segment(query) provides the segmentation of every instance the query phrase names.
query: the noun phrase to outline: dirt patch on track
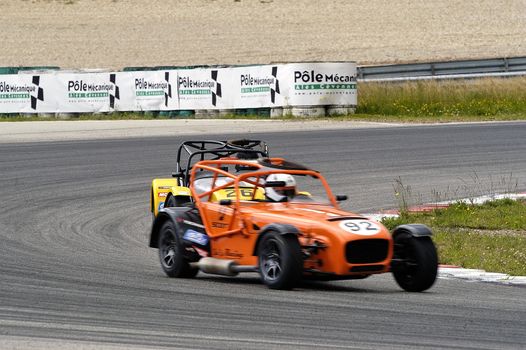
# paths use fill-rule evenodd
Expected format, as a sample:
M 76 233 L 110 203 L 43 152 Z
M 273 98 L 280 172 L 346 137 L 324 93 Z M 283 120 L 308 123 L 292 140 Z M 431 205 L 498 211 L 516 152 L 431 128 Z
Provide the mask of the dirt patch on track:
M 0 66 L 35 65 L 55 65 L 65 68 L 118 68 L 130 66 L 269 63 L 279 61 L 354 60 L 362 64 L 526 55 L 526 0 L 404 1 L 371 0 L 363 1 L 335 0 L 154 0 L 147 1 L 125 0 L 6 0 L 0 2 L 0 40 L 2 47 L 0 54 Z

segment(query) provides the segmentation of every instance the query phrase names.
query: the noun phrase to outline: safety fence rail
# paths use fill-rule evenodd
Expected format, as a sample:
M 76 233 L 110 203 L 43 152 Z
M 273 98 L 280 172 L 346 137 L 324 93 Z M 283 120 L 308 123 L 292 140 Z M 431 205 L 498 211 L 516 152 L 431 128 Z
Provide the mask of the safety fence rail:
M 500 58 L 469 60 L 404 64 L 379 65 L 369 66 L 357 66 L 358 81 L 397 81 L 404 80 L 437 79 L 472 78 L 480 77 L 503 76 L 526 75 L 526 57 L 512 57 L 508 58 Z

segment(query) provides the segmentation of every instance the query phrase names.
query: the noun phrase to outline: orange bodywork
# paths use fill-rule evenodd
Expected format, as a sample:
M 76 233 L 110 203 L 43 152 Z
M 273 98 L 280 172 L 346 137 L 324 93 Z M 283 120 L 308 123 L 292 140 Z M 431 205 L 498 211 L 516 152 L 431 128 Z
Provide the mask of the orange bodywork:
M 268 167 L 256 163 L 230 158 L 226 159 L 203 161 L 197 163 L 192 170 L 190 184 L 191 192 L 210 240 L 211 257 L 236 260 L 239 265 L 257 265 L 256 245 L 262 230 L 269 224 L 284 224 L 293 226 L 299 231 L 298 240 L 305 253 L 304 266 L 305 273 L 317 273 L 341 276 L 364 275 L 389 271 L 393 252 L 393 242 L 390 232 L 378 222 L 364 218 L 355 213 L 341 210 L 327 182 L 318 172 L 311 170 L 286 170 Z M 328 203 L 306 202 L 271 202 L 258 200 L 264 190 L 264 180 L 269 174 L 285 173 L 295 176 L 308 176 L 318 179 L 322 184 L 327 195 Z M 198 191 L 193 184 L 202 170 L 212 177 L 210 189 L 206 191 Z M 236 195 L 229 201 L 218 201 L 217 193 L 226 189 L 233 190 Z M 234 174 L 224 170 L 225 166 L 237 166 L 251 167 L 249 171 L 241 174 Z M 359 259 L 350 262 L 348 256 L 349 243 L 357 247 Z M 384 253 L 368 256 L 367 247 L 379 246 L 384 247 Z M 284 162 L 282 158 L 270 158 L 269 162 L 278 166 Z M 223 178 L 222 184 L 217 186 L 218 178 Z

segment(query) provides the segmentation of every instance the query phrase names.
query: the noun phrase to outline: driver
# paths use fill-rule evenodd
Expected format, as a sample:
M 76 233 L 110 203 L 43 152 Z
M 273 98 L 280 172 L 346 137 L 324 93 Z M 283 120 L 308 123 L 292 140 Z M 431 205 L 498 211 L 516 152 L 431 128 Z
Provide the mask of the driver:
M 293 176 L 289 174 L 270 174 L 266 179 L 266 181 L 271 182 L 277 182 L 275 181 L 283 182 L 285 186 L 275 187 L 266 187 L 265 192 L 266 197 L 272 201 L 279 202 L 286 201 L 292 199 L 297 193 L 296 186 L 296 182 Z

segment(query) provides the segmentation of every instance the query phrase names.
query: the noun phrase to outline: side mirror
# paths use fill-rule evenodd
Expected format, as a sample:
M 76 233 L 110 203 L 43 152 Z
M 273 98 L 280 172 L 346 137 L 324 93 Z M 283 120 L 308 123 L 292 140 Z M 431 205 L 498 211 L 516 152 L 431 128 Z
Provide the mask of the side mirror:
M 232 200 L 230 199 L 221 199 L 219 202 L 220 205 L 227 205 L 227 206 L 232 204 Z
M 346 195 L 336 195 L 336 201 L 339 201 L 337 202 L 348 200 L 348 196 Z
M 181 172 L 172 172 L 172 177 L 179 178 L 183 177 L 185 175 Z

